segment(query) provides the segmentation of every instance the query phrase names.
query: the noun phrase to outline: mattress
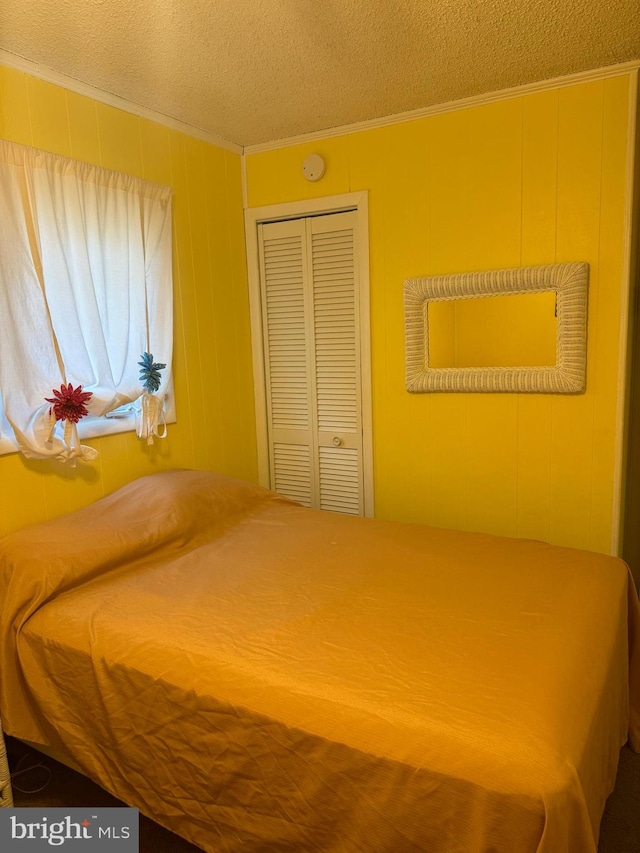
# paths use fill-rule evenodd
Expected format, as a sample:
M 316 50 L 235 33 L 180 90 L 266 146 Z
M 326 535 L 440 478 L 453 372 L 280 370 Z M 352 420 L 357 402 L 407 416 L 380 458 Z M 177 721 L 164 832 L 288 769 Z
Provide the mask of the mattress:
M 615 780 L 619 749 L 628 737 L 636 751 L 640 746 L 640 621 L 637 595 L 625 563 L 615 558 L 541 543 L 344 516 L 305 509 L 262 488 L 205 472 L 174 471 L 143 478 L 85 509 L 0 540 L 0 589 L 3 595 L 0 711 L 7 733 L 66 752 L 91 777 L 116 796 L 209 852 L 428 853 L 563 853 L 596 851 L 600 817 Z

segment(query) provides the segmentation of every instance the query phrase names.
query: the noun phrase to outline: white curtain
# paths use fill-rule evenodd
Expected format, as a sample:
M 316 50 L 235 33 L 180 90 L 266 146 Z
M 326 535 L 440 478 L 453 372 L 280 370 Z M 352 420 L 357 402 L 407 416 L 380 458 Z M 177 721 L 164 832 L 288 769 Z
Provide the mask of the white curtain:
M 168 364 L 158 393 L 162 396 L 170 379 L 172 353 L 171 189 L 0 139 L 0 391 L 5 416 L 23 453 L 31 458 L 69 457 L 69 449 L 58 434 L 50 442 L 48 416 L 53 389 L 70 383 L 94 394 L 87 405 L 91 415 L 100 416 L 141 396 L 138 361 L 143 352 L 152 352 L 156 361 Z

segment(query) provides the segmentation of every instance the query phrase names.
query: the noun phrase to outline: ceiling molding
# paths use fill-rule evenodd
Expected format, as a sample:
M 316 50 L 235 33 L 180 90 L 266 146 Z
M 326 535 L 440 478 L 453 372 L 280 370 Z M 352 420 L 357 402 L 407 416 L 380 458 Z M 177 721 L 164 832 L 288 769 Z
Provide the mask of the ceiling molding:
M 520 96 L 569 86 L 581 83 L 615 77 L 640 70 L 640 59 L 628 62 L 518 86 L 396 114 L 296 136 L 244 147 L 244 154 L 249 155 L 345 135 L 420 119 L 431 116 Z
M 243 147 L 208 132 L 192 126 L 153 110 L 149 109 L 60 73 L 0 48 L 0 65 L 4 65 L 50 83 L 139 117 L 144 118 L 182 133 L 238 154 L 243 154 Z
M 400 113 L 243 147 L 218 136 L 75 79 L 6 50 L 0 49 L 0 64 L 61 87 L 126 112 L 152 121 L 177 131 L 238 154 L 250 155 L 392 125 L 524 95 L 627 74 L 640 70 L 640 59 L 632 61 L 536 82 Z

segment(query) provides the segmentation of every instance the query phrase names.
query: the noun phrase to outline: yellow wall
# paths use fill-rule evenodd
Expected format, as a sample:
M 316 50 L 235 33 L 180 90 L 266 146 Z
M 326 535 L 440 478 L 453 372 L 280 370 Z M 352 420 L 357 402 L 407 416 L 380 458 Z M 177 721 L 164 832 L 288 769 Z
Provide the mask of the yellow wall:
M 375 481 L 376 514 L 380 517 L 535 538 L 609 553 L 615 509 L 614 483 L 618 358 L 623 270 L 624 213 L 629 75 L 520 96 L 390 126 L 247 156 L 248 199 L 251 207 L 363 190 L 369 190 Z M 571 261 L 587 261 L 591 264 L 587 392 L 583 395 L 407 394 L 404 384 L 403 280 L 410 277 Z M 326 176 L 316 184 L 305 182 L 300 169 L 305 155 L 319 152 L 327 162 Z
M 609 552 L 614 512 L 615 426 L 623 247 L 629 77 L 621 76 L 473 107 L 410 122 L 247 156 L 248 204 L 258 206 L 365 189 L 369 191 L 376 515 L 528 537 Z M 240 156 L 12 70 L 0 66 L 0 136 L 174 186 L 175 376 L 178 423 L 170 427 L 169 438 L 150 451 L 130 433 L 98 439 L 99 461 L 70 470 L 51 463 L 29 462 L 17 454 L 0 457 L 0 533 L 77 508 L 145 473 L 167 467 L 206 467 L 255 481 L 257 477 L 249 324 L 243 237 Z M 412 396 L 405 391 L 402 283 L 406 277 L 575 260 L 589 260 L 591 272 L 587 392 L 583 396 L 426 394 Z M 302 178 L 301 160 L 314 150 L 326 157 L 327 174 L 313 185 Z
M 169 467 L 191 467 L 215 470 L 256 481 L 257 473 L 247 287 L 242 212 L 241 160 L 240 156 L 5 67 L 0 67 L 0 137 L 171 185 L 174 190 L 174 266 L 175 312 L 174 366 L 177 424 L 169 426 L 169 437 L 150 450 L 130 432 L 86 442 L 98 448 L 100 455 L 97 462 L 71 469 L 52 463 L 27 461 L 19 454 L 0 456 L 0 534 L 81 507 L 141 475 Z

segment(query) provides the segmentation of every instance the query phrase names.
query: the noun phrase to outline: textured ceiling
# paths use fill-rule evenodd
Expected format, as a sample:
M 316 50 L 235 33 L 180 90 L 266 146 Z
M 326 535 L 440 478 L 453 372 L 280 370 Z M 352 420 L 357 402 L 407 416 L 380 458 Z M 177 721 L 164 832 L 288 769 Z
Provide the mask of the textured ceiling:
M 243 146 L 394 114 L 506 88 L 640 58 L 640 0 L 241 0 L 1 0 L 0 48 L 95 87 Z

